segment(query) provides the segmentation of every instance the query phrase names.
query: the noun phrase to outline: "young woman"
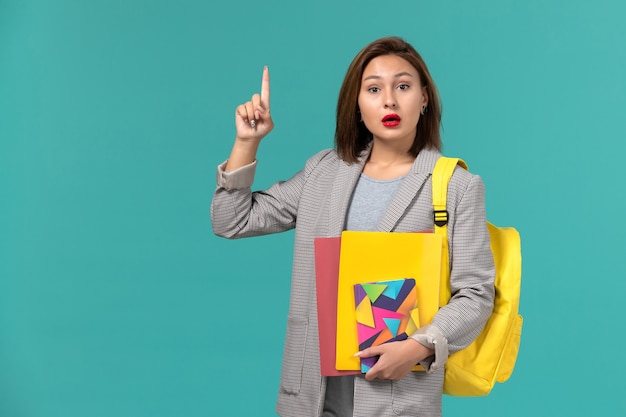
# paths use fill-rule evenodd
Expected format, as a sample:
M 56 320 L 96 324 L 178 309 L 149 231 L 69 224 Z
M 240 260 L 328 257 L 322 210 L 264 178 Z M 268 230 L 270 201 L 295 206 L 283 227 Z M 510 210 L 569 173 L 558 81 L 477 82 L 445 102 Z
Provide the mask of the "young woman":
M 211 209 L 214 232 L 219 236 L 237 238 L 279 232 L 295 228 L 295 238 L 291 295 L 277 412 L 283 417 L 340 416 L 440 416 L 445 362 L 449 354 L 466 347 L 478 335 L 492 311 L 494 292 L 494 268 L 486 222 L 483 182 L 479 177 L 459 168 L 455 170 L 448 189 L 449 241 L 452 299 L 440 309 L 430 324 L 423 326 L 406 340 L 373 347 L 358 353 L 362 357 L 381 355 L 378 361 L 364 376 L 320 377 L 313 242 L 315 237 L 338 236 L 344 230 L 368 230 L 406 232 L 434 229 L 430 176 L 441 149 L 440 130 L 441 109 L 436 87 L 422 58 L 410 44 L 395 36 L 375 40 L 359 52 L 349 67 L 339 94 L 334 149 L 323 150 L 309 159 L 302 170 L 286 181 L 278 182 L 265 191 L 251 192 L 256 165 L 256 152 L 261 141 L 274 127 L 270 111 L 270 79 L 267 67 L 263 72 L 261 92 L 235 109 L 236 137 L 229 159 L 218 167 L 217 184 Z M 410 371 L 416 363 L 421 363 L 427 372 Z

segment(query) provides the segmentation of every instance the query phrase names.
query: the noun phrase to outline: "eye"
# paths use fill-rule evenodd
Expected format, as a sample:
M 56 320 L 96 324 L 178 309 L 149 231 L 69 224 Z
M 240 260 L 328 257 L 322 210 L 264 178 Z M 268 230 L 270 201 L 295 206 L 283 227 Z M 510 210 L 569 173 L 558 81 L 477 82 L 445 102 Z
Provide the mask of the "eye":
M 372 93 L 375 93 L 381 90 L 377 87 L 370 87 L 366 90 Z
M 407 90 L 411 87 L 407 84 L 400 84 L 397 88 L 401 90 Z

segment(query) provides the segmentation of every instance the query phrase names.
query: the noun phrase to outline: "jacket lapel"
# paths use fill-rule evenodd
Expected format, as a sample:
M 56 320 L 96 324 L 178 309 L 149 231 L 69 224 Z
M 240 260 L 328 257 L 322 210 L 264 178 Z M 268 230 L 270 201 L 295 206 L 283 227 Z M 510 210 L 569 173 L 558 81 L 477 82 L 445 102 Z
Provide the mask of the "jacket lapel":
M 349 164 L 339 159 L 339 168 L 331 191 L 330 202 L 329 236 L 338 236 L 344 230 L 349 203 L 354 189 L 362 171 L 364 164 L 368 157 L 369 153 L 369 148 L 357 163 Z
M 398 222 L 415 198 L 417 193 L 421 189 L 428 178 L 432 175 L 432 171 L 437 160 L 441 156 L 438 151 L 431 149 L 424 149 L 418 154 L 410 171 L 402 182 L 402 184 L 394 196 L 378 226 L 378 231 L 387 232 L 393 231 Z

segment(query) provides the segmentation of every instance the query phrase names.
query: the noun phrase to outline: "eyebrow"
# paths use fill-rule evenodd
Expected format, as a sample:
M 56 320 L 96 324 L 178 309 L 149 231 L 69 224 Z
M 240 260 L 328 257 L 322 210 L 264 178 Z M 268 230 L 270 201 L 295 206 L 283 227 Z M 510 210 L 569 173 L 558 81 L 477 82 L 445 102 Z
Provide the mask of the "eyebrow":
M 404 76 L 414 77 L 413 76 L 413 75 L 407 72 L 401 72 L 394 75 L 394 78 L 398 78 Z M 365 81 L 371 79 L 378 79 L 383 78 L 379 75 L 372 75 L 363 79 L 363 81 Z

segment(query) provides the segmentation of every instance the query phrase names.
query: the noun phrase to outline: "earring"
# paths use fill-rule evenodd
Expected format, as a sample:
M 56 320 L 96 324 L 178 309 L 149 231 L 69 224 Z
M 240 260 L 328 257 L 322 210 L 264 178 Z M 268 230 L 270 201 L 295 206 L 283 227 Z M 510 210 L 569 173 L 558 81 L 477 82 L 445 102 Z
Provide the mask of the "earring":
M 426 114 L 427 112 L 427 106 L 423 106 L 421 110 L 421 114 L 422 116 Z

